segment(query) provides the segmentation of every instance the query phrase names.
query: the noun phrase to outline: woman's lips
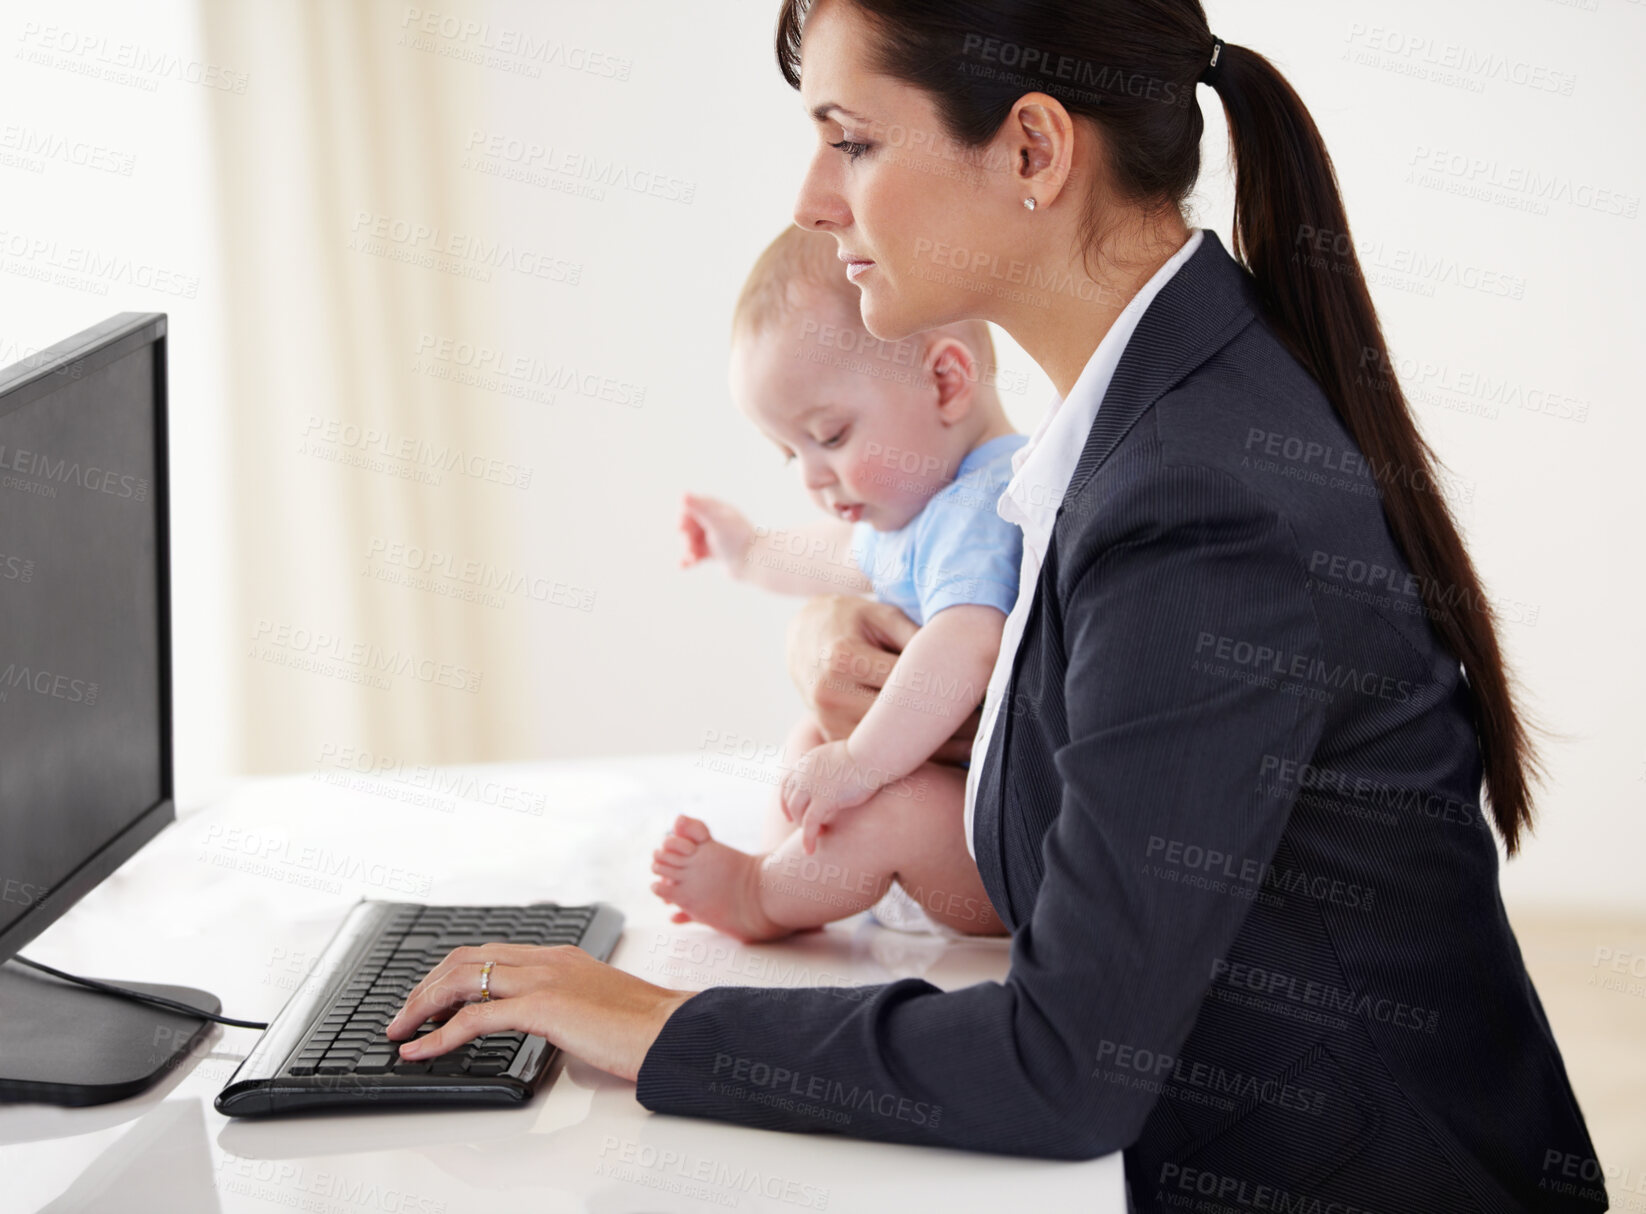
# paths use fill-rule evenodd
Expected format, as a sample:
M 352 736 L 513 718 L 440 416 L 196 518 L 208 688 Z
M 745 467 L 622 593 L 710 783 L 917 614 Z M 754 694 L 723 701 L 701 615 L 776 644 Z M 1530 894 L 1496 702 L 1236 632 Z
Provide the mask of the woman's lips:
M 861 258 L 849 254 L 842 250 L 837 255 L 846 265 L 848 278 L 854 281 L 859 276 L 875 265 L 872 260 Z

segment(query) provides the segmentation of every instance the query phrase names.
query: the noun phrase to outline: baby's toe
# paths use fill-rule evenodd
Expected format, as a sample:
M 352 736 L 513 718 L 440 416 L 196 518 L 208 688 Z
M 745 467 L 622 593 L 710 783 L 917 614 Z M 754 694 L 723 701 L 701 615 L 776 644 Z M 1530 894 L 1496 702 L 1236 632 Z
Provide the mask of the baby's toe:
M 674 835 L 681 836 L 695 844 L 700 844 L 708 842 L 711 836 L 706 824 L 700 820 L 684 815 L 678 815 L 674 827 Z

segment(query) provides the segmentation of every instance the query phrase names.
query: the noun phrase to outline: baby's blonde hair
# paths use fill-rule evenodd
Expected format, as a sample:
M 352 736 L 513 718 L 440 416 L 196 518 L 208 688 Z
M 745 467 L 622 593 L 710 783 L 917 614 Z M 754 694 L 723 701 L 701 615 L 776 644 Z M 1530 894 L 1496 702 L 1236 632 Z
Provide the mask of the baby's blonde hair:
M 785 318 L 818 308 L 819 302 L 839 313 L 843 319 L 874 341 L 861 321 L 859 290 L 846 275 L 844 263 L 838 259 L 837 243 L 828 233 L 807 231 L 791 224 L 769 243 L 752 266 L 733 308 L 732 338 L 757 337 Z M 995 365 L 995 350 L 988 324 L 980 320 L 966 320 L 942 329 L 966 342 L 982 373 L 992 372 Z

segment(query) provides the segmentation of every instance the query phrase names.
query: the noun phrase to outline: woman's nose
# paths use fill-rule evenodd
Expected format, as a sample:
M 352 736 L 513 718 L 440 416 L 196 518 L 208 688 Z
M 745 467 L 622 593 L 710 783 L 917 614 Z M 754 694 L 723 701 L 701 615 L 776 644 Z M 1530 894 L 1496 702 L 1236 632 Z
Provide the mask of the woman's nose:
M 807 231 L 831 231 L 848 226 L 851 221 L 850 211 L 833 178 L 837 167 L 831 165 L 827 157 L 832 149 L 820 149 L 808 167 L 795 202 L 793 216 L 796 224 Z

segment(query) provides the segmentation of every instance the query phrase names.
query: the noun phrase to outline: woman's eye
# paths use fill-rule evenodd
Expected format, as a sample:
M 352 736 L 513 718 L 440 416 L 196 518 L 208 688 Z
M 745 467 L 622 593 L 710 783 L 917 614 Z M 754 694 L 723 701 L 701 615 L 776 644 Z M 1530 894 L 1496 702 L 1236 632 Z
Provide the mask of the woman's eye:
M 851 160 L 855 160 L 866 153 L 869 149 L 869 144 L 847 140 L 830 143 L 831 147 L 845 152 Z

